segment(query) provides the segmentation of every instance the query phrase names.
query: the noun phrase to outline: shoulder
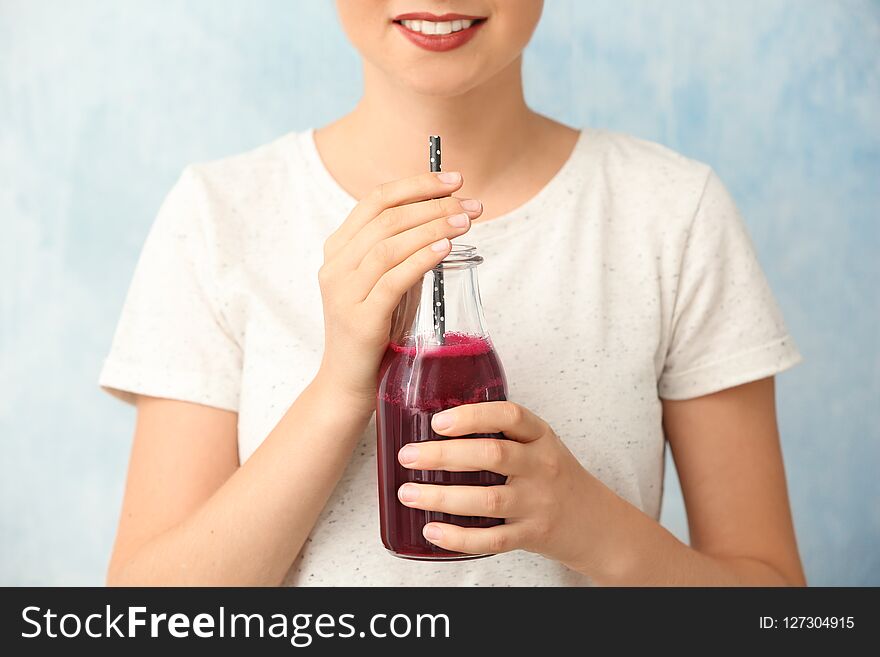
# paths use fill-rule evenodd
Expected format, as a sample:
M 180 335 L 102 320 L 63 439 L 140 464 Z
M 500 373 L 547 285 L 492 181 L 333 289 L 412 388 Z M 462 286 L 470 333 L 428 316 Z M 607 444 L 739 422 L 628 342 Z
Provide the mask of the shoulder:
M 307 131 L 294 131 L 247 151 L 212 160 L 191 163 L 183 169 L 180 182 L 192 191 L 201 195 L 212 204 L 211 209 L 215 210 L 223 208 L 233 209 L 243 204 L 250 206 L 275 203 L 298 169 L 305 165 L 300 145 Z
M 686 156 L 662 144 L 623 133 L 607 130 L 588 129 L 585 139 L 593 141 L 593 153 L 602 173 L 617 189 L 638 195 L 649 194 L 656 199 L 658 194 L 663 197 L 671 194 L 693 196 L 701 193 L 712 173 L 712 169 L 708 164 Z
M 308 164 L 302 146 L 302 138 L 308 132 L 290 132 L 270 142 L 244 152 L 212 160 L 190 163 L 183 168 L 176 182 L 166 196 L 154 223 L 155 241 L 163 235 L 171 237 L 186 237 L 202 251 L 215 252 L 227 260 L 239 260 L 245 252 L 264 249 L 264 243 L 271 243 L 285 227 L 285 221 L 294 214 L 293 199 L 301 197 L 293 188 L 302 184 L 302 169 Z
M 586 155 L 581 167 L 585 193 L 599 200 L 601 213 L 628 239 L 644 239 L 679 253 L 696 220 L 701 216 L 710 223 L 738 221 L 736 206 L 725 187 L 709 164 L 686 156 L 664 145 L 623 133 L 606 130 L 586 129 L 583 148 Z

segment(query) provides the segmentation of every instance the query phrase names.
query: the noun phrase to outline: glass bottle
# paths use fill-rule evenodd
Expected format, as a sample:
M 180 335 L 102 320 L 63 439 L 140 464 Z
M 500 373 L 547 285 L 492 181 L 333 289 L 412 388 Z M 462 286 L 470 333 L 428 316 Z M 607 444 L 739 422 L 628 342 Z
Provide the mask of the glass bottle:
M 482 309 L 476 268 L 483 260 L 472 246 L 452 243 L 451 253 L 403 296 L 393 315 L 389 345 L 380 366 L 377 400 L 378 476 L 381 540 L 393 555 L 409 559 L 438 560 L 468 559 L 486 555 L 468 555 L 444 550 L 426 540 L 421 533 L 425 524 L 434 521 L 469 527 L 489 527 L 502 524 L 504 519 L 460 516 L 405 507 L 398 499 L 398 489 L 406 482 L 484 486 L 505 484 L 506 477 L 488 471 L 472 472 L 421 471 L 404 468 L 397 459 L 399 450 L 407 443 L 451 438 L 436 434 L 430 426 L 433 414 L 448 408 L 470 403 L 506 400 L 507 388 L 504 370 L 491 342 Z M 460 438 L 503 438 L 503 434 L 471 434 Z

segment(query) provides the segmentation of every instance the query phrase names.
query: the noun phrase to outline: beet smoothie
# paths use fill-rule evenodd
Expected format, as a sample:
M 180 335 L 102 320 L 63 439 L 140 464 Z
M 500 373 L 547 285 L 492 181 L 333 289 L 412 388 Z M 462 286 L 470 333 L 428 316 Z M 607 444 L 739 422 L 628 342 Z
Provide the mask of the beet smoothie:
M 436 521 L 467 527 L 490 527 L 504 523 L 503 519 L 460 516 L 409 508 L 400 503 L 397 495 L 400 485 L 409 482 L 484 486 L 505 484 L 506 476 L 484 471 L 476 472 L 417 471 L 402 467 L 397 458 L 398 451 L 407 443 L 452 438 L 436 434 L 431 427 L 432 414 L 463 404 L 506 399 L 506 381 L 504 371 L 487 334 L 477 335 L 447 331 L 443 345 L 419 345 L 410 338 L 401 345 L 390 342 L 380 368 L 377 412 L 380 531 L 383 545 L 395 555 L 413 559 L 449 560 L 475 557 L 441 549 L 425 539 L 421 532 L 426 523 Z M 471 434 L 460 438 L 503 438 L 503 434 Z

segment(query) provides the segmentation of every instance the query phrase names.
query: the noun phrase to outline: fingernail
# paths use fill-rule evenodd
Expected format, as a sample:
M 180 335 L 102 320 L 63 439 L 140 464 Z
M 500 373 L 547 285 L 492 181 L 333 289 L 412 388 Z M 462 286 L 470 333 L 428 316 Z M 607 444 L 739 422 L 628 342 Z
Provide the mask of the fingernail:
M 402 465 L 406 465 L 411 464 L 417 461 L 419 452 L 419 448 L 411 443 L 403 447 L 399 452 L 398 458 Z
M 448 217 L 447 221 L 451 226 L 456 227 L 464 227 L 469 224 L 470 220 L 467 214 L 461 213 Z
M 435 252 L 441 252 L 447 249 L 449 245 L 449 241 L 446 237 L 430 245 L 431 250 Z
M 417 486 L 408 484 L 404 484 L 399 490 L 399 497 L 401 501 L 408 502 L 413 502 L 418 499 L 420 492 Z
M 460 182 L 461 178 L 461 174 L 458 172 L 443 172 L 437 174 L 438 179 L 442 182 L 449 184 L 454 184 Z
M 446 412 L 435 414 L 432 418 L 432 424 L 434 428 L 442 430 L 447 429 L 452 426 L 452 417 L 450 413 Z
M 465 199 L 460 201 L 460 205 L 464 210 L 472 212 L 478 211 L 482 208 L 482 204 L 479 200 L 473 199 Z
M 443 534 L 442 530 L 432 525 L 426 525 L 423 530 L 423 534 L 426 539 L 431 540 L 436 540 L 441 539 Z

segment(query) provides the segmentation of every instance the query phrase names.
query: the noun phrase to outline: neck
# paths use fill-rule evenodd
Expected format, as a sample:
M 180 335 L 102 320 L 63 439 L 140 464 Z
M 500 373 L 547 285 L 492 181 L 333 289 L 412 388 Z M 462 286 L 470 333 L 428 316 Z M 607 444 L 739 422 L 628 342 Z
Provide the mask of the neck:
M 522 144 L 537 131 L 541 118 L 525 104 L 521 75 L 522 60 L 520 56 L 491 79 L 462 94 L 450 97 L 424 95 L 399 85 L 368 63 L 364 63 L 364 94 L 355 109 L 337 122 L 337 128 L 347 144 L 357 144 L 360 166 L 367 167 L 382 180 L 397 179 L 427 170 L 428 135 L 441 135 L 443 171 L 465 171 L 467 187 L 482 189 L 484 182 L 495 179 L 524 154 Z

